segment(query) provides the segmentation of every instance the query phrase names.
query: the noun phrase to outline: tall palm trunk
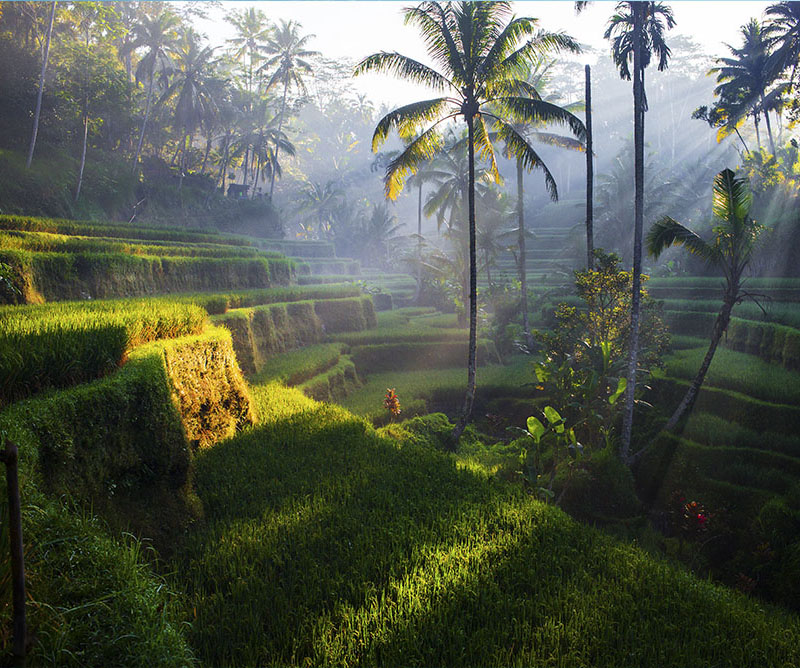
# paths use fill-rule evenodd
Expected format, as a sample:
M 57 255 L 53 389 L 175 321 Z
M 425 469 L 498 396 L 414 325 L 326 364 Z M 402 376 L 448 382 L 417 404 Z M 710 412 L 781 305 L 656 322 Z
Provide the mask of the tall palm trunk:
M 145 132 L 151 109 L 152 97 L 154 84 L 155 68 L 155 60 L 149 74 L 148 94 L 147 92 L 145 115 L 140 133 L 135 156 L 133 163 L 133 170 L 136 171 L 141 153 Z
M 517 192 L 518 245 L 519 249 L 519 264 L 518 268 L 520 280 L 521 303 L 523 334 L 529 347 L 532 343 L 531 339 L 529 322 L 528 307 L 527 272 L 526 261 L 526 239 L 524 221 L 524 199 L 523 182 L 524 176 L 522 164 L 518 159 L 516 164 Z
M 765 98 L 762 90 L 761 97 L 761 102 L 762 110 L 764 114 L 765 122 L 767 130 L 770 147 L 772 154 L 775 155 L 775 147 L 768 110 L 766 108 Z
M 586 116 L 586 160 L 587 164 L 586 171 L 586 225 L 587 247 L 587 269 L 591 271 L 593 269 L 594 259 L 593 253 L 594 249 L 593 232 L 593 149 L 592 126 L 591 77 L 590 67 L 587 63 L 585 66 L 585 94 Z
M 761 147 L 761 141 L 759 127 L 759 117 L 758 113 L 754 113 L 753 120 L 754 118 L 754 123 L 757 142 L 757 145 L 760 150 Z
M 279 138 L 281 134 L 284 119 L 289 80 L 287 75 L 284 82 L 284 86 L 278 130 L 275 143 L 275 156 L 274 160 L 276 168 L 272 170 L 269 195 L 271 201 L 272 200 L 276 175 L 279 149 Z
M 34 115 L 34 121 L 28 155 L 27 158 L 26 167 L 30 168 L 32 162 L 38 131 L 45 78 L 46 71 L 55 16 L 56 3 L 54 0 L 51 5 L 51 9 L 47 32 L 46 43 L 44 49 L 40 74 L 36 105 Z
M 86 159 L 88 136 L 88 122 L 89 118 L 88 107 L 89 103 L 88 94 L 84 97 L 83 116 L 83 136 L 82 151 L 79 172 L 74 201 L 78 203 L 81 191 Z
M 221 178 L 222 195 L 225 196 L 226 185 L 227 167 L 230 138 L 230 131 L 226 131 L 222 162 L 220 168 L 220 174 L 218 178 Z
M 201 174 L 204 174 L 207 164 L 212 144 L 212 137 L 210 132 L 206 139 L 206 145 L 204 153 L 204 157 L 202 163 L 200 171 Z
M 413 301 L 418 305 L 421 297 L 422 275 L 421 253 L 422 249 L 422 237 L 421 233 L 422 221 L 422 191 L 423 187 L 420 181 L 418 188 L 418 228 L 417 232 L 418 236 L 417 243 L 417 254 L 416 277 L 416 293 Z
M 634 46 L 633 81 L 634 111 L 634 161 L 635 165 L 634 238 L 631 315 L 631 324 L 625 410 L 623 417 L 621 455 L 623 462 L 629 462 L 634 412 L 638 357 L 641 302 L 641 274 L 643 229 L 644 165 L 644 75 L 642 59 L 642 34 L 644 27 L 644 19 L 645 3 L 631 3 L 634 20 Z
M 730 322 L 731 314 L 738 295 L 738 285 L 728 286 L 724 299 L 724 302 L 715 322 L 709 347 L 698 372 L 679 405 L 664 427 L 664 431 L 671 431 L 679 424 L 683 417 L 691 412 L 713 358 L 718 345 Z
M 468 130 L 468 165 L 469 173 L 468 200 L 469 242 L 469 325 L 468 382 L 461 416 L 453 431 L 451 447 L 455 449 L 459 438 L 465 429 L 471 413 L 474 400 L 476 383 L 477 347 L 477 273 L 476 250 L 475 182 L 474 119 L 474 112 L 468 108 L 465 114 Z

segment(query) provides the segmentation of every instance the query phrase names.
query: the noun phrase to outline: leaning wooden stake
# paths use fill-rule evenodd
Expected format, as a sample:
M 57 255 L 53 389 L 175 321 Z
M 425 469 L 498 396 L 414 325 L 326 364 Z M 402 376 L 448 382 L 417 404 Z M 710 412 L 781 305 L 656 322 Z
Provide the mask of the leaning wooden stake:
M 21 508 L 18 477 L 18 447 L 14 444 L 7 441 L 5 450 L 0 453 L 0 461 L 6 464 L 6 474 L 9 509 L 9 535 L 11 562 L 13 597 L 13 657 L 18 660 L 24 660 L 26 652 L 26 643 L 27 635 L 25 601 L 26 597 L 25 588 L 25 578 L 21 519 Z

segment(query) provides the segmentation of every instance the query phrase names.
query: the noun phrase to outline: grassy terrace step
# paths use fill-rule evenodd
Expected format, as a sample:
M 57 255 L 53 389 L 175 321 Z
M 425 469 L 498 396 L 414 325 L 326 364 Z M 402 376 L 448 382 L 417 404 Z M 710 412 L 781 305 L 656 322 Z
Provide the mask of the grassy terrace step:
M 265 240 L 261 239 L 257 240 L 252 240 L 262 248 L 279 252 L 285 255 L 304 259 L 313 258 L 335 258 L 335 251 L 333 243 L 320 241 L 282 240 L 273 239 Z
M 88 296 L 92 298 L 119 297 L 217 289 L 243 289 L 262 288 L 289 283 L 292 277 L 293 266 L 290 260 L 274 258 L 222 258 L 132 256 L 124 253 L 60 253 L 1 250 L 0 260 L 12 266 L 13 280 L 25 302 L 79 299 Z
M 319 299 L 336 299 L 361 296 L 362 292 L 358 286 L 351 283 L 342 283 L 340 281 L 334 284 L 301 286 L 280 286 L 271 288 L 252 290 L 242 290 L 227 292 L 217 292 L 178 294 L 170 297 L 177 301 L 196 304 L 202 306 L 210 314 L 221 314 L 231 309 L 251 307 L 273 303 Z
M 340 402 L 350 410 L 377 423 L 384 423 L 390 418 L 382 404 L 382 399 L 387 388 L 395 388 L 400 399 L 404 417 L 429 413 L 443 403 L 458 407 L 463 399 L 467 378 L 465 358 L 457 368 L 407 371 L 398 370 L 371 374 L 364 379 L 362 387 Z M 527 356 L 518 356 L 511 359 L 507 365 L 492 364 L 480 367 L 477 374 L 477 401 L 485 401 L 496 397 L 511 398 L 532 398 L 533 360 Z
M 338 363 L 345 346 L 343 343 L 325 343 L 305 347 L 278 355 L 266 360 L 258 373 L 249 379 L 251 383 L 257 385 L 272 381 L 283 382 L 290 386 L 296 386 L 332 368 Z
M 331 275 L 346 276 L 358 276 L 360 273 L 360 263 L 356 260 L 345 259 L 307 258 L 299 258 L 293 257 L 299 275 L 316 275 L 327 276 Z
M 343 409 L 311 402 L 294 391 L 273 385 L 253 390 L 262 411 L 261 426 L 199 455 L 196 470 L 198 495 L 206 511 L 205 522 L 194 524 L 169 567 L 172 588 L 185 591 L 190 643 L 206 665 L 373 665 L 502 666 L 514 665 L 615 666 L 788 666 L 800 662 L 800 625 L 796 617 L 766 607 L 649 557 L 642 551 L 575 522 L 559 510 L 535 501 L 520 488 L 455 469 L 452 459 L 427 447 L 382 437 Z
M 316 400 L 329 402 L 338 401 L 354 391 L 360 386 L 360 382 L 355 365 L 348 356 L 342 356 L 333 366 L 297 386 L 304 394 Z
M 728 329 L 721 343 L 726 347 L 760 357 L 764 361 L 777 363 L 789 370 L 800 371 L 800 330 L 795 328 L 768 322 L 760 322 L 734 317 L 730 322 Z M 683 335 L 702 337 L 708 340 L 716 317 L 713 313 L 697 311 L 664 311 L 665 320 L 673 331 Z
M 207 316 L 201 307 L 190 304 L 177 304 L 166 298 L 82 302 L 64 302 L 55 304 L 16 306 L 0 306 L 0 406 L 34 394 L 44 389 L 65 387 L 97 378 L 116 369 L 135 346 L 159 339 L 178 337 L 201 332 Z
M 260 371 L 267 360 L 276 355 L 287 351 L 322 342 L 328 333 L 364 329 L 375 326 L 375 316 L 370 297 L 361 296 L 341 299 L 322 299 L 269 304 L 247 308 L 234 309 L 220 315 L 213 316 L 214 322 L 225 326 L 231 331 L 237 356 L 244 372 L 249 375 Z
M 767 363 L 755 356 L 723 348 L 718 348 L 703 385 L 740 392 L 756 399 L 781 404 L 800 405 L 800 373 L 789 371 L 779 365 Z M 666 360 L 666 374 L 671 377 L 692 380 L 697 372 L 707 351 L 707 345 L 700 348 L 675 351 Z
M 709 446 L 723 446 L 759 449 L 787 455 L 791 457 L 800 458 L 800 434 L 783 434 L 772 431 L 759 432 L 745 428 L 728 420 L 723 416 L 699 411 L 694 411 L 688 420 L 682 435 L 691 440 Z
M 0 233 L 0 247 L 7 249 L 14 249 L 44 252 L 77 253 L 82 252 L 105 253 L 109 252 L 133 255 L 207 257 L 215 258 L 248 257 L 284 258 L 282 254 L 271 251 L 265 251 L 254 247 L 207 243 L 196 243 L 136 240 L 105 237 L 74 236 L 37 232 L 15 231 Z
M 711 413 L 720 416 L 746 429 L 757 432 L 772 432 L 788 435 L 800 434 L 800 407 L 792 405 L 762 401 L 738 392 L 706 386 L 704 385 L 697 397 L 694 410 Z M 664 408 L 667 412 L 678 405 L 690 384 L 688 380 L 663 377 L 656 377 L 651 380 L 652 389 L 651 402 Z
M 800 329 L 800 307 L 797 303 L 775 302 L 761 302 L 767 313 L 766 317 L 758 305 L 749 300 L 735 306 L 733 312 L 733 316 L 742 319 L 757 321 L 767 324 L 772 323 L 784 325 Z M 680 311 L 703 312 L 716 316 L 721 307 L 721 300 L 695 300 L 664 299 L 659 300 L 666 311 Z
M 253 246 L 253 241 L 245 237 L 220 234 L 215 231 L 206 231 L 181 228 L 159 227 L 145 227 L 115 223 L 100 223 L 92 221 L 76 221 L 70 220 L 7 215 L 0 215 L 0 230 L 16 230 L 68 235 L 130 239 L 155 240 L 165 242 L 211 243 L 238 246 Z
M 701 300 L 721 300 L 723 295 L 723 288 L 718 280 L 716 285 L 711 284 L 707 286 L 648 284 L 648 291 L 653 298 L 660 299 Z M 749 291 L 757 293 L 774 301 L 795 303 L 800 301 L 800 288 L 796 287 L 764 286 L 766 287 L 750 287 Z
M 430 313 L 430 309 L 419 309 L 412 307 L 376 313 L 377 328 L 366 331 L 345 333 L 336 335 L 335 339 L 355 346 L 362 345 L 396 343 L 434 342 L 460 342 L 468 340 L 468 330 L 441 326 L 443 319 L 429 319 L 422 314 Z M 447 322 L 451 319 L 445 316 Z
M 352 347 L 350 351 L 352 359 L 360 373 L 365 374 L 432 369 L 445 369 L 465 365 L 468 357 L 468 342 L 447 341 L 373 343 Z M 491 343 L 485 340 L 478 340 L 478 365 L 495 363 L 499 361 Z

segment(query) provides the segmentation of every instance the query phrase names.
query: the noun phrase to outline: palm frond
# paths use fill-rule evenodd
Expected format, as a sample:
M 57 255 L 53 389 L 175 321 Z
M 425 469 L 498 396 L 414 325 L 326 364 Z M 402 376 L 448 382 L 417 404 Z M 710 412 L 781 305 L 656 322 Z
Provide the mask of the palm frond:
M 511 125 L 497 118 L 499 127 L 498 137 L 505 141 L 507 154 L 514 157 L 522 166 L 525 170 L 530 171 L 534 169 L 539 169 L 543 172 L 546 188 L 552 200 L 557 202 L 558 198 L 557 184 L 552 174 L 540 157 L 520 133 Z
M 725 169 L 714 178 L 713 188 L 712 211 L 715 216 L 729 224 L 734 225 L 746 218 L 752 203 L 752 198 L 747 181 L 743 179 L 738 179 L 733 171 L 729 169 Z
M 555 123 L 566 124 L 579 141 L 586 141 L 586 129 L 583 121 L 570 112 L 559 106 L 545 101 L 521 97 L 499 97 L 495 101 L 512 115 L 515 121 L 527 123 Z
M 442 148 L 443 142 L 441 135 L 437 130 L 435 124 L 412 141 L 396 158 L 391 161 L 387 167 L 384 183 L 385 196 L 394 202 L 402 189 L 408 174 L 415 173 L 421 163 L 431 160 L 436 153 Z
M 490 134 L 486 126 L 483 114 L 474 118 L 474 144 L 480 158 L 489 163 L 489 172 L 494 182 L 500 184 L 502 181 L 498 168 Z
M 411 136 L 422 126 L 437 119 L 448 104 L 448 98 L 438 98 L 414 103 L 397 108 L 386 115 L 378 122 L 372 138 L 372 150 L 376 152 L 386 140 L 389 134 L 393 129 L 397 129 L 402 136 Z
M 405 56 L 397 52 L 380 52 L 371 55 L 360 62 L 354 69 L 354 77 L 369 72 L 382 72 L 391 74 L 399 78 L 431 87 L 442 92 L 448 88 L 456 88 L 452 82 L 444 76 L 420 62 Z
M 692 254 L 697 256 L 710 263 L 716 264 L 721 260 L 718 249 L 704 240 L 692 231 L 668 216 L 665 216 L 652 225 L 646 237 L 646 246 L 649 254 L 655 258 L 659 257 L 663 251 L 674 245 L 682 245 Z

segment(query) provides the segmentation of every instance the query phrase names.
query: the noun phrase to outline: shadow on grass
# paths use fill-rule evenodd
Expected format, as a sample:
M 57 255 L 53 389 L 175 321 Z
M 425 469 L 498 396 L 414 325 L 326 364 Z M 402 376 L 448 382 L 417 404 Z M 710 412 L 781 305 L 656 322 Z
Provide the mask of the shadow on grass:
M 362 421 L 333 406 L 318 405 L 249 432 L 198 456 L 196 480 L 207 518 L 188 535 L 174 564 L 176 584 L 186 591 L 194 648 L 208 665 L 642 665 L 790 665 L 798 662 L 798 619 L 760 611 L 753 603 L 654 561 L 639 551 L 572 522 L 561 512 L 533 501 L 517 489 L 456 470 L 451 460 L 428 448 L 401 446 L 377 437 Z

